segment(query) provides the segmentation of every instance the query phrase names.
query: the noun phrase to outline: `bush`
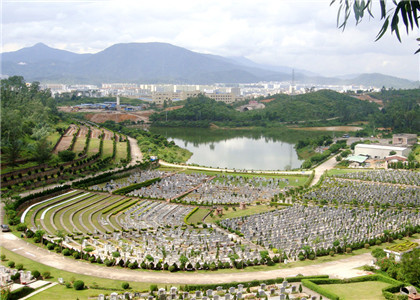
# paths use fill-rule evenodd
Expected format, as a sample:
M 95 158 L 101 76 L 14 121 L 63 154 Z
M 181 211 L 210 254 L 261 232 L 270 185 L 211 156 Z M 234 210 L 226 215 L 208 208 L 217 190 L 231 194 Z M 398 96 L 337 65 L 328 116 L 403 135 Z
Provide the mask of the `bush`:
M 158 286 L 156 284 L 152 284 L 151 286 L 150 284 L 150 290 L 151 292 L 156 291 L 158 291 Z
M 21 232 L 26 230 L 27 229 L 27 225 L 23 223 L 21 223 L 17 225 L 16 229 L 19 231 L 21 231 Z
M 16 265 L 16 269 L 21 270 L 23 270 L 24 269 L 23 264 L 19 263 L 21 264 L 18 264 Z
M 33 277 L 36 279 L 40 277 L 40 275 L 41 275 L 39 271 L 36 270 L 32 272 Z
M 2 254 L 0 256 L 0 260 L 3 261 L 5 261 L 6 257 L 6 255 Z
M 53 250 L 55 247 L 56 246 L 52 243 L 48 243 L 47 245 L 47 249 L 49 250 Z
M 71 251 L 68 249 L 64 249 L 62 252 L 64 256 L 70 256 L 71 255 Z
M 123 289 L 129 289 L 129 287 L 130 287 L 128 282 L 123 282 L 121 285 Z
M 74 289 L 77 290 L 83 290 L 85 286 L 83 281 L 81 280 L 76 280 L 73 284 Z
M 47 279 L 50 278 L 51 274 L 49 271 L 46 271 L 42 273 L 42 275 L 43 279 Z
M 9 268 L 14 268 L 15 266 L 15 262 L 14 261 L 10 261 L 8 264 Z
M 66 162 L 71 161 L 75 159 L 76 153 L 73 152 L 69 150 L 59 151 L 58 155 L 60 159 L 61 160 Z
M 76 251 L 77 252 L 73 252 L 72 256 L 76 259 L 79 259 L 81 257 L 80 253 Z

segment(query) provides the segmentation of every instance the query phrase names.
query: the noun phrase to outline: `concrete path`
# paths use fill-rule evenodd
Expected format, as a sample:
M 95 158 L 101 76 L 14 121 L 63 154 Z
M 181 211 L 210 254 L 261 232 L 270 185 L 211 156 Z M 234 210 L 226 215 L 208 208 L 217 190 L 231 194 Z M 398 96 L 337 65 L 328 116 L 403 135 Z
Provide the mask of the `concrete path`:
M 46 286 L 37 290 L 26 296 L 22 298 L 19 299 L 22 300 L 28 299 L 33 296 L 37 294 L 58 284 L 58 282 L 54 282 L 54 283 L 49 284 Z
M 314 172 L 315 170 L 315 175 L 310 186 L 316 185 L 319 181 L 321 177 L 324 173 L 326 171 L 334 168 L 336 164 L 337 163 L 335 157 L 337 156 L 335 155 L 323 163 L 316 167 L 315 166 Z
M 326 274 L 334 278 L 346 278 L 368 274 L 367 272 L 354 269 L 373 262 L 370 253 L 344 258 L 336 261 L 302 267 L 286 268 L 267 271 L 248 272 L 245 270 L 233 273 L 198 273 L 194 272 L 188 273 L 175 273 L 121 269 L 92 264 L 87 262 L 74 260 L 38 247 L 23 240 L 18 238 L 10 233 L 0 233 L 0 242 L 3 247 L 25 257 L 55 268 L 75 273 L 117 280 L 142 282 L 157 283 L 190 284 L 219 283 L 224 283 L 236 281 L 250 281 L 256 279 L 262 280 L 280 277 L 296 276 L 297 274 L 310 275 L 322 275 Z
M 163 166 L 177 168 L 195 170 L 212 171 L 217 172 L 238 173 L 261 174 L 268 174 L 291 175 L 295 175 L 300 174 L 309 175 L 313 172 L 311 170 L 307 171 L 286 171 L 264 170 L 250 170 L 234 169 L 216 168 L 204 167 L 184 165 L 175 164 L 166 162 L 162 160 L 159 160 L 159 164 Z

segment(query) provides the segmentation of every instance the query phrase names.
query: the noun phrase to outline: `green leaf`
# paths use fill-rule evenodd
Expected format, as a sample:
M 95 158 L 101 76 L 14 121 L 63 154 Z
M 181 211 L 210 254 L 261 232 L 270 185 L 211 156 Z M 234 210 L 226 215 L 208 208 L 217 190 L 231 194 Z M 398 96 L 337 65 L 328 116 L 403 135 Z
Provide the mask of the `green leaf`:
M 384 35 L 388 28 L 389 24 L 389 16 L 388 16 L 385 21 L 382 27 L 377 36 L 375 41 L 377 41 L 382 38 L 383 34 Z
M 380 0 L 381 14 L 381 19 L 384 19 L 386 16 L 386 1 L 384 0 Z

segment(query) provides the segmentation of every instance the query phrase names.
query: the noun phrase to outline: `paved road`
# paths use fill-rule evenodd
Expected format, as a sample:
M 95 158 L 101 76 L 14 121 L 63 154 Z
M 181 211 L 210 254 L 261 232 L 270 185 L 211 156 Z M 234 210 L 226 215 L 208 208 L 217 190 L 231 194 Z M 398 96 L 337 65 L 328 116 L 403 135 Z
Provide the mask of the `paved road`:
M 38 247 L 23 240 L 18 238 L 11 233 L 0 233 L 0 242 L 3 247 L 25 257 L 58 269 L 85 275 L 112 279 L 117 280 L 142 282 L 159 283 L 188 284 L 221 283 L 237 281 L 250 281 L 256 279 L 261 280 L 282 277 L 294 276 L 298 274 L 309 275 L 322 275 L 326 274 L 334 278 L 346 278 L 368 274 L 355 268 L 371 263 L 373 257 L 368 253 L 350 257 L 331 262 L 302 267 L 286 268 L 267 271 L 247 272 L 246 271 L 234 273 L 174 273 L 150 271 L 138 271 L 134 270 L 110 268 L 81 261 L 76 261 L 63 256 Z
M 336 164 L 337 163 L 335 157 L 337 156 L 335 155 L 329 159 L 315 168 L 315 175 L 310 186 L 312 186 L 318 183 L 321 177 L 324 173 L 324 172 L 328 170 L 333 169 Z
M 175 164 L 166 162 L 162 160 L 158 160 L 160 165 L 169 167 L 186 169 L 195 170 L 211 171 L 218 172 L 241 173 L 260 174 L 275 174 L 292 175 L 301 174 L 310 175 L 312 171 L 291 171 L 259 170 L 246 170 L 236 169 L 216 168 L 204 167 L 194 166 Z

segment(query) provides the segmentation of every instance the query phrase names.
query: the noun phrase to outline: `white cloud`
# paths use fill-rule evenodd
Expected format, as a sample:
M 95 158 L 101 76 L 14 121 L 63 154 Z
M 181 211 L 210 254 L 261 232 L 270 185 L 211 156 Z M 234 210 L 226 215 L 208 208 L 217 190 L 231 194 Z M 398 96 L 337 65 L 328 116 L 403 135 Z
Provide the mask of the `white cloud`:
M 344 32 L 336 27 L 338 5 L 329 6 L 329 1 L 286 1 L 263 0 L 259 1 L 243 0 L 210 0 L 205 2 L 189 0 L 175 1 L 164 0 L 148 1 L 123 0 L 115 1 L 10 1 L 2 2 L 3 25 L 2 32 L 2 51 L 12 51 L 41 42 L 53 47 L 76 52 L 97 52 L 116 43 L 160 41 L 171 43 L 191 50 L 227 56 L 245 56 L 258 62 L 282 65 L 305 69 L 325 75 L 369 72 L 381 72 L 392 75 L 414 79 L 419 79 L 419 56 L 412 55 L 418 46 L 414 35 L 407 36 L 402 32 L 403 43 L 399 43 L 394 36 L 387 34 L 378 42 L 373 42 L 381 26 L 379 18 L 372 20 L 366 19 L 356 27 L 352 20 Z

